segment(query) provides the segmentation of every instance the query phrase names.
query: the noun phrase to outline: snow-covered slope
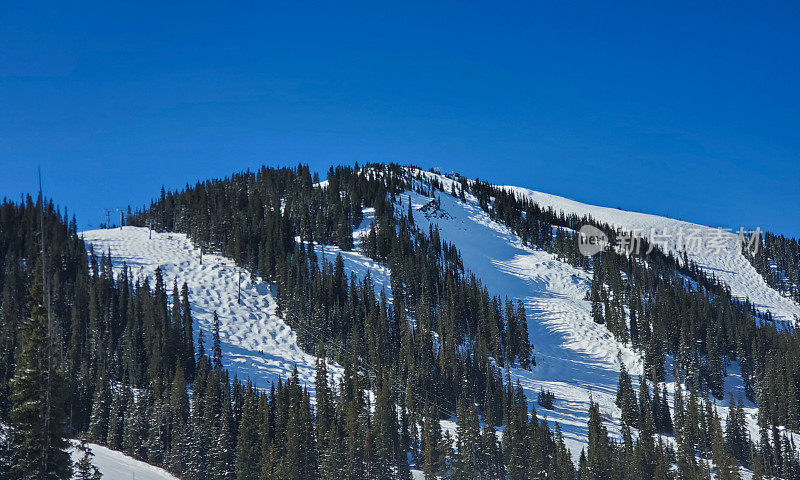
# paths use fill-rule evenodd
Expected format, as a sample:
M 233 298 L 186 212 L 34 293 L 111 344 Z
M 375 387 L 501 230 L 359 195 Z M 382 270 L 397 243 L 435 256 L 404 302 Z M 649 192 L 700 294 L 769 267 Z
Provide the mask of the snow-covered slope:
M 205 254 L 200 261 L 200 252 L 184 234 L 152 232 L 152 239 L 148 229 L 128 226 L 122 228 L 86 231 L 81 234 L 88 246 L 92 245 L 97 255 L 110 252 L 115 273 L 119 273 L 125 264 L 129 267 L 134 278 L 149 277 L 153 287 L 156 268 L 160 266 L 165 283 L 170 292 L 173 280 L 177 280 L 179 287 L 186 281 L 188 287 L 195 332 L 201 328 L 208 343 L 210 339 L 214 311 L 218 313 L 224 366 L 243 380 L 250 378 L 256 386 L 268 388 L 270 383 L 292 375 L 293 367 L 297 367 L 300 380 L 306 383 L 313 395 L 313 381 L 316 361 L 314 357 L 302 351 L 298 345 L 296 335 L 275 313 L 277 307 L 272 286 L 242 269 L 241 278 L 241 303 L 237 302 L 239 270 L 232 261 L 219 255 Z M 336 378 L 341 372 L 341 368 L 330 364 L 329 370 Z M 352 263 L 346 258 L 346 264 Z
M 92 462 L 102 474 L 103 480 L 179 480 L 174 476 L 162 469 L 141 461 L 135 459 L 117 451 L 112 450 L 106 447 L 94 444 L 87 444 L 94 455 Z M 77 462 L 81 457 L 81 452 L 74 448 L 70 451 L 73 462 Z
M 762 277 L 740 252 L 738 226 L 711 227 L 660 216 L 586 204 L 563 197 L 514 186 L 501 186 L 506 190 L 529 199 L 544 208 L 581 217 L 588 215 L 602 223 L 644 236 L 664 250 L 680 256 L 686 251 L 689 259 L 695 262 L 709 274 L 730 286 L 733 295 L 742 300 L 749 299 L 755 306 L 763 311 L 770 311 L 777 321 L 790 322 L 800 320 L 800 305 L 768 286 Z M 438 174 L 411 169 L 412 173 L 437 180 L 443 184 L 446 192 L 450 190 L 453 180 Z
M 605 327 L 591 321 L 590 302 L 584 300 L 591 281 L 591 274 L 558 261 L 548 253 L 523 246 L 519 238 L 505 226 L 492 221 L 469 194 L 465 204 L 447 194 L 440 194 L 440 211 L 416 214 L 415 218 L 424 230 L 430 222 L 438 225 L 443 239 L 455 244 L 462 253 L 465 266 L 479 276 L 492 294 L 522 299 L 528 313 L 529 331 L 537 359 L 537 365 L 532 371 L 512 370 L 512 377 L 518 377 L 531 403 L 541 388 L 548 389 L 556 394 L 555 408 L 551 412 L 538 407 L 538 414 L 561 424 L 569 447 L 576 456 L 587 441 L 586 428 L 589 395 L 600 405 L 612 435 L 620 435 L 620 412 L 614 404 L 620 364 L 624 363 L 636 382 L 635 376 L 642 373 L 642 362 L 640 356 L 615 340 Z M 800 307 L 768 286 L 738 250 L 736 234 L 662 217 L 582 204 L 564 198 L 515 187 L 506 187 L 521 195 L 527 195 L 543 207 L 579 215 L 590 215 L 600 221 L 628 229 L 635 229 L 643 235 L 672 235 L 673 242 L 665 245 L 670 251 L 683 253 L 684 244 L 678 242 L 680 232 L 699 234 L 707 243 L 714 236 L 721 237 L 722 251 L 690 247 L 689 258 L 730 286 L 735 296 L 749 299 L 763 310 L 769 310 L 778 320 L 791 321 L 800 313 Z M 738 364 L 732 364 L 725 382 L 725 391 L 737 398 L 744 395 Z M 406 210 L 409 199 L 417 210 L 432 199 L 408 191 L 402 198 Z M 745 409 L 752 436 L 757 436 L 756 420 L 757 408 L 745 399 Z M 451 179 L 428 172 L 422 172 L 424 177 L 438 180 L 450 192 Z M 674 390 L 674 383 L 668 377 L 667 388 L 670 398 Z M 727 409 L 718 408 L 724 422 Z
M 463 203 L 447 194 L 437 194 L 441 206 L 433 208 L 430 198 L 411 191 L 399 196 L 398 212 L 406 212 L 410 200 L 417 224 L 425 231 L 430 224 L 437 224 L 443 239 L 452 243 L 461 251 L 465 267 L 480 277 L 492 295 L 522 300 L 526 307 L 530 337 L 534 345 L 538 365 L 530 371 L 512 369 L 512 378 L 519 380 L 532 404 L 541 388 L 552 391 L 556 397 L 553 411 L 538 408 L 539 415 L 561 424 L 568 446 L 576 458 L 587 441 L 586 425 L 590 398 L 599 403 L 612 435 L 620 436 L 620 413 L 614 404 L 620 365 L 624 363 L 635 379 L 642 367 L 640 355 L 616 341 L 606 328 L 591 321 L 590 304 L 585 300 L 592 274 L 560 262 L 544 251 L 528 248 L 506 227 L 490 219 L 470 194 Z M 157 266 L 161 266 L 168 286 L 174 278 L 188 283 L 196 328 L 202 328 L 209 339 L 212 312 L 216 310 L 220 317 L 225 365 L 241 378 L 249 377 L 261 387 L 281 376 L 288 376 L 296 364 L 302 380 L 313 390 L 314 358 L 299 350 L 294 332 L 276 315 L 273 287 L 242 271 L 242 305 L 236 304 L 237 272 L 231 261 L 216 255 L 205 255 L 201 266 L 198 251 L 183 234 L 149 234 L 146 228 L 125 227 L 121 229 L 83 232 L 85 240 L 98 252 L 110 250 L 117 272 L 125 262 L 135 275 L 153 276 Z M 768 287 L 738 250 L 719 253 L 701 250 L 690 252 L 690 258 L 730 286 L 735 295 L 749 298 L 760 308 L 771 311 L 776 318 L 789 321 L 800 314 L 800 307 Z M 707 234 L 719 235 L 714 229 L 660 217 L 586 205 L 563 198 L 514 187 L 507 187 L 555 210 L 593 216 L 599 221 L 641 231 L 643 235 L 685 232 L 699 228 Z M 342 254 L 346 270 L 362 277 L 369 272 L 378 290 L 385 288 L 390 299 L 389 269 L 354 251 L 341 253 L 337 247 L 317 245 L 316 249 L 332 262 L 337 252 Z M 725 389 L 737 399 L 743 390 L 736 365 L 731 366 Z M 368 227 L 373 212 L 365 208 L 364 221 L 355 233 L 357 247 Z M 449 191 L 451 179 L 426 172 L 425 176 L 434 177 Z M 755 406 L 746 403 L 746 411 L 754 428 Z M 683 244 L 676 241 L 665 246 L 675 252 L 682 252 Z M 736 234 L 722 232 L 724 242 L 736 242 Z M 334 375 L 340 375 L 341 369 L 331 366 Z M 672 384 L 666 384 L 671 395 Z
M 553 410 L 538 409 L 539 414 L 561 425 L 568 446 L 576 457 L 587 442 L 586 430 L 590 396 L 612 420 L 609 425 L 612 434 L 619 434 L 619 421 L 614 421 L 616 388 L 621 362 L 634 374 L 641 373 L 641 361 L 635 353 L 617 342 L 606 328 L 591 321 L 590 303 L 584 300 L 591 283 L 591 274 L 559 261 L 546 252 L 525 247 L 517 236 L 504 226 L 495 222 L 470 198 L 465 204 L 446 194 L 440 195 L 440 210 L 419 210 L 432 199 L 407 191 L 401 198 L 404 205 L 399 211 L 406 211 L 409 197 L 415 210 L 415 221 L 425 232 L 431 223 L 438 225 L 442 239 L 455 244 L 461 252 L 465 267 L 480 277 L 492 295 L 522 300 L 527 311 L 530 338 L 534 345 L 537 364 L 531 371 L 516 369 L 511 370 L 512 380 L 519 380 L 530 402 L 534 402 L 540 389 L 550 390 L 557 396 Z
M 688 257 L 708 273 L 730 286 L 733 295 L 741 300 L 748 299 L 761 311 L 770 311 L 776 320 L 786 322 L 796 322 L 800 317 L 800 305 L 768 286 L 763 278 L 740 252 L 738 228 L 715 228 L 659 216 L 583 204 L 566 198 L 511 186 L 504 188 L 526 197 L 544 207 L 568 214 L 589 215 L 601 222 L 630 231 L 638 232 L 668 251 L 682 255 L 685 251 Z

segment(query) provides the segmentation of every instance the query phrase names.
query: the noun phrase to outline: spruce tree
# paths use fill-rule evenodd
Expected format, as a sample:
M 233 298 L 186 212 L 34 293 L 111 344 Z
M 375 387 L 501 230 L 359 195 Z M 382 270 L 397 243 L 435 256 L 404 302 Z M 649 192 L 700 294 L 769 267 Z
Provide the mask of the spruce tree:
M 9 418 L 12 428 L 11 443 L 14 454 L 14 463 L 12 469 L 12 478 L 45 480 L 66 479 L 71 475 L 71 462 L 67 449 L 69 445 L 65 437 L 65 424 L 66 420 L 64 382 L 53 347 L 53 340 L 48 328 L 48 313 L 43 301 L 41 266 L 37 265 L 30 292 L 29 317 L 20 323 L 20 344 L 17 350 L 15 373 L 10 384 L 12 407 Z
M 630 377 L 624 364 L 621 364 L 620 373 L 616 398 L 616 406 L 622 410 L 622 422 L 631 427 L 638 427 L 639 423 L 639 413 L 637 407 L 637 401 Z
M 729 450 L 738 461 L 745 462 L 749 458 L 750 450 L 749 442 L 747 437 L 745 420 L 741 399 L 738 407 L 734 402 L 732 394 L 729 397 L 729 404 L 725 432 L 725 439 Z
M 170 454 L 169 465 L 174 473 L 181 475 L 186 471 L 190 463 L 191 434 L 189 422 L 189 401 L 183 368 L 178 358 L 176 362 L 175 373 L 170 392 L 170 415 L 171 421 Z
M 383 479 L 390 478 L 393 472 L 398 470 L 398 458 L 396 458 L 397 446 L 399 442 L 398 434 L 397 415 L 393 396 L 391 390 L 389 378 L 384 378 L 377 390 L 372 425 L 372 437 L 374 442 L 373 469 L 373 474 L 375 478 Z
M 601 480 L 610 478 L 610 461 L 613 452 L 606 428 L 603 424 L 602 417 L 598 404 L 590 400 L 588 427 L 588 444 L 585 463 L 588 477 L 581 476 L 581 480 L 585 478 L 588 480 Z
M 97 378 L 91 415 L 88 434 L 90 439 L 96 442 L 103 443 L 106 441 L 108 434 L 108 427 L 110 410 L 112 398 L 109 385 L 104 373 L 102 371 Z
M 738 465 L 735 459 L 729 454 L 724 441 L 723 434 L 719 417 L 714 410 L 711 423 L 711 427 L 712 440 L 711 438 L 712 457 L 717 480 L 739 480 L 740 478 Z
M 246 394 L 242 412 L 242 418 L 240 426 L 236 450 L 235 472 L 237 480 L 257 480 L 259 477 L 259 464 L 260 456 L 259 447 L 261 444 L 259 437 L 258 400 L 258 396 L 252 386 L 248 385 L 248 390 Z
M 81 455 L 74 468 L 74 474 L 73 478 L 77 480 L 99 480 L 103 477 L 98 468 L 92 464 L 93 453 L 87 444 L 85 439 L 81 439 L 80 443 L 77 448 Z
M 6 425 L 0 423 L 0 478 L 11 478 L 11 470 L 13 462 L 12 452 L 10 442 L 10 428 Z
M 183 331 L 182 353 L 183 359 L 183 365 L 186 377 L 190 380 L 194 379 L 196 364 L 194 346 L 193 321 L 189 301 L 187 284 L 184 281 L 181 291 L 181 319 Z
M 212 337 L 213 347 L 212 354 L 212 364 L 213 368 L 218 369 L 222 368 L 222 352 L 220 340 L 220 324 L 218 316 L 215 310 L 213 314 Z
M 479 426 L 477 412 L 473 403 L 465 401 L 462 396 L 458 401 L 456 414 L 457 428 L 456 453 L 452 474 L 452 480 L 465 480 L 473 478 L 481 473 L 479 468 L 481 461 L 480 456 L 482 452 Z

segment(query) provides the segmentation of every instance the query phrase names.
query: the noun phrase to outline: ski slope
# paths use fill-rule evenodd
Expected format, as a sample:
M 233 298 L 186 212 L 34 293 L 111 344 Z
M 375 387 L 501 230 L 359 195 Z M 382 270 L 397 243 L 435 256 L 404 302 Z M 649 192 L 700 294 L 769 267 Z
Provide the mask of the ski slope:
M 654 242 L 666 251 L 682 256 L 685 251 L 688 257 L 706 272 L 729 286 L 734 296 L 741 300 L 749 299 L 760 311 L 770 311 L 776 321 L 797 323 L 800 319 L 800 305 L 771 288 L 739 250 L 739 226 L 732 228 L 710 227 L 654 215 L 627 211 L 611 208 L 586 205 L 566 198 L 534 191 L 523 188 L 505 186 L 508 190 L 532 200 L 538 204 L 566 214 L 589 215 L 601 222 L 630 231 L 634 231 Z
M 124 454 L 106 447 L 94 444 L 87 444 L 94 455 L 92 462 L 102 474 L 102 480 L 178 480 L 178 478 L 170 474 L 166 471 L 160 468 L 135 459 Z M 82 453 L 73 447 L 70 451 L 73 462 L 77 462 L 81 457 Z
M 446 193 L 436 194 L 441 206 L 439 210 L 420 211 L 432 198 L 408 191 L 401 198 L 406 211 L 410 199 L 415 212 L 415 220 L 424 231 L 432 223 L 438 225 L 442 239 L 454 243 L 461 252 L 465 266 L 482 279 L 491 294 L 523 300 L 528 316 L 529 333 L 538 365 L 531 371 L 512 369 L 512 380 L 519 380 L 531 404 L 541 388 L 556 394 L 554 409 L 549 411 L 537 406 L 537 415 L 559 423 L 562 427 L 567 445 L 576 459 L 587 442 L 586 427 L 590 397 L 600 405 L 611 435 L 620 438 L 621 413 L 614 403 L 620 366 L 624 363 L 632 377 L 634 388 L 638 390 L 637 376 L 642 373 L 642 359 L 637 353 L 616 341 L 604 326 L 595 324 L 591 319 L 590 302 L 584 300 L 591 283 L 591 273 L 558 261 L 546 252 L 526 247 L 510 229 L 494 221 L 480 207 L 473 195 L 466 194 L 466 203 Z M 793 321 L 800 313 L 800 307 L 768 286 L 738 250 L 738 236 L 732 233 L 657 216 L 586 205 L 563 198 L 516 187 L 505 187 L 520 195 L 527 195 L 543 207 L 579 215 L 590 215 L 600 221 L 648 235 L 653 232 L 678 238 L 678 233 L 699 230 L 700 237 L 721 237 L 722 249 L 718 251 L 699 248 L 687 252 L 690 259 L 731 287 L 733 294 L 741 299 L 748 298 L 760 309 L 769 311 L 780 321 Z M 744 397 L 744 389 L 738 365 L 734 362 L 729 368 L 725 383 L 725 399 L 717 408 L 724 423 L 727 416 L 727 396 Z M 744 405 L 751 437 L 758 438 L 757 407 L 745 398 Z M 412 170 L 413 174 L 440 181 L 447 193 L 453 180 L 437 174 Z M 671 407 L 675 388 L 672 371 L 668 364 L 666 385 Z M 664 246 L 670 251 L 682 254 L 685 245 L 675 241 Z
M 465 204 L 448 194 L 439 195 L 440 208 L 436 211 L 430 206 L 422 210 L 432 199 L 413 192 L 406 192 L 399 197 L 404 206 L 397 211 L 406 212 L 410 198 L 416 224 L 425 232 L 431 224 L 438 225 L 442 239 L 455 244 L 461 252 L 465 267 L 479 277 L 492 295 L 523 301 L 528 317 L 529 335 L 534 346 L 537 365 L 531 371 L 511 369 L 512 381 L 519 380 L 530 403 L 534 403 L 540 390 L 550 390 L 557 397 L 552 411 L 536 406 L 539 416 L 560 424 L 567 444 L 576 460 L 588 440 L 586 430 L 590 398 L 599 404 L 604 414 L 608 416 L 608 427 L 611 435 L 620 436 L 619 414 L 615 401 L 620 365 L 624 363 L 633 376 L 642 372 L 642 363 L 637 354 L 615 340 L 606 327 L 592 322 L 590 304 L 584 298 L 591 285 L 591 274 L 559 261 L 552 254 L 523 246 L 521 240 L 506 227 L 491 220 L 472 197 Z
M 512 369 L 510 373 L 514 382 L 518 379 L 532 405 L 542 388 L 556 394 L 553 411 L 537 407 L 538 416 L 560 424 L 568 447 L 576 460 L 586 443 L 589 399 L 599 403 L 611 435 L 620 438 L 621 413 L 614 404 L 620 366 L 625 364 L 638 390 L 637 376 L 642 372 L 641 355 L 616 341 L 606 328 L 591 321 L 590 303 L 585 300 L 592 274 L 562 262 L 546 252 L 524 246 L 514 233 L 488 216 L 470 194 L 464 203 L 446 193 L 436 193 L 440 206 L 434 209 L 431 198 L 411 191 L 398 196 L 398 212 L 406 212 L 410 201 L 417 225 L 425 232 L 430 224 L 438 225 L 442 239 L 452 243 L 461 251 L 465 267 L 482 279 L 491 294 L 523 301 L 528 315 L 529 335 L 534 346 L 537 364 L 531 371 Z M 130 267 L 134 277 L 145 275 L 153 279 L 156 267 L 161 266 L 168 289 L 175 278 L 188 283 L 195 326 L 210 340 L 212 311 L 216 310 L 220 318 L 224 365 L 241 379 L 251 378 L 257 386 L 266 387 L 280 377 L 289 376 L 296 365 L 301 380 L 313 391 L 314 358 L 300 350 L 294 333 L 275 313 L 274 288 L 242 269 L 242 304 L 236 302 L 238 272 L 231 260 L 207 253 L 200 264 L 200 252 L 184 234 L 148 232 L 146 228 L 126 227 L 119 229 L 82 232 L 85 240 L 97 253 L 110 251 L 115 272 L 119 272 L 124 264 Z M 687 252 L 690 258 L 729 286 L 737 297 L 751 299 L 761 310 L 769 310 L 780 321 L 792 321 L 800 312 L 800 307 L 771 289 L 737 250 Z M 638 230 L 645 235 L 701 229 L 707 235 L 719 235 L 717 230 L 667 218 L 586 205 L 564 198 L 515 187 L 505 187 L 560 212 L 588 215 L 608 224 Z M 383 288 L 391 300 L 389 269 L 358 253 L 358 246 L 373 217 L 372 209 L 364 209 L 364 220 L 354 233 L 356 249 L 346 253 L 331 245 L 315 245 L 316 252 L 330 262 L 341 253 L 347 272 L 362 278 L 369 273 L 378 293 Z M 733 364 L 725 381 L 725 389 L 737 398 L 744 393 L 737 365 Z M 756 435 L 756 407 L 748 402 L 744 403 L 752 435 Z M 451 179 L 424 171 L 425 178 L 437 178 L 449 192 Z M 735 249 L 738 236 L 723 231 L 722 240 Z M 681 254 L 685 245 L 676 241 L 664 248 Z M 333 377 L 341 376 L 341 367 L 330 365 Z M 727 401 L 717 410 L 725 421 Z M 668 377 L 667 390 L 671 397 L 674 385 Z
M 602 223 L 641 235 L 665 251 L 682 257 L 684 253 L 708 274 L 713 276 L 729 286 L 734 296 L 742 300 L 749 299 L 759 310 L 771 312 L 775 320 L 781 322 L 800 322 L 800 305 L 769 286 L 761 276 L 742 254 L 739 247 L 739 226 L 711 227 L 661 216 L 586 204 L 563 197 L 514 186 L 500 186 L 508 191 L 532 201 L 545 209 L 549 208 L 557 213 L 572 214 L 582 217 L 587 215 Z M 445 191 L 450 191 L 453 180 L 442 175 L 411 168 L 410 172 L 415 175 L 421 174 L 425 178 L 438 180 L 444 185 Z
M 203 330 L 207 349 L 210 345 L 214 310 L 218 313 L 224 367 L 243 381 L 250 379 L 258 387 L 267 388 L 278 379 L 290 377 L 297 366 L 299 379 L 307 385 L 313 397 L 316 358 L 302 351 L 297 342 L 296 333 L 276 315 L 277 305 L 273 286 L 252 275 L 245 269 L 241 269 L 241 304 L 238 300 L 239 270 L 232 261 L 219 255 L 205 253 L 200 260 L 200 252 L 184 234 L 152 232 L 152 239 L 147 228 L 127 226 L 122 228 L 85 231 L 81 234 L 88 248 L 92 246 L 97 256 L 110 253 L 115 274 L 119 274 L 125 264 L 129 268 L 134 279 L 148 277 L 152 288 L 155 284 L 155 270 L 160 266 L 170 300 L 173 280 L 177 280 L 179 289 L 185 281 L 188 287 L 195 332 Z M 342 374 L 341 368 L 334 364 L 329 364 L 329 371 L 335 380 Z M 345 258 L 345 264 L 355 266 L 352 260 Z

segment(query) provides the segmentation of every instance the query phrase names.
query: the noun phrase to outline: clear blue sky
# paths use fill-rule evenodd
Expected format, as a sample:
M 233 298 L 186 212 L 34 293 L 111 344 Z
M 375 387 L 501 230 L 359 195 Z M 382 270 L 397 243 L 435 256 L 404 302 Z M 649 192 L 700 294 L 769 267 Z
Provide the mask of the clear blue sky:
M 0 196 L 17 197 L 36 188 L 36 166 L 42 165 L 47 194 L 76 214 L 82 227 L 103 222 L 103 209 L 148 203 L 161 189 L 258 166 L 307 164 L 324 174 L 330 164 L 379 161 L 413 163 L 563 195 L 587 202 L 660 214 L 725 227 L 753 226 L 800 237 L 800 3 L 724 2 L 701 6 L 699 2 L 444 2 L 284 3 L 258 2 L 25 2 L 9 0 L 0 3 Z

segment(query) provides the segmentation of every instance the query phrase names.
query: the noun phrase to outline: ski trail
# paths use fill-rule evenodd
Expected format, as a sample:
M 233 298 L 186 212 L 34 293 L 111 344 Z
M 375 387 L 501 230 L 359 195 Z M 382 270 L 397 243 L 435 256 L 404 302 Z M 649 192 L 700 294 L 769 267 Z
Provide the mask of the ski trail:
M 123 265 L 129 266 L 134 279 L 148 277 L 152 288 L 155 284 L 155 271 L 160 265 L 170 301 L 173 280 L 177 280 L 179 289 L 183 282 L 187 283 L 195 333 L 203 330 L 207 352 L 211 347 L 213 312 L 217 312 L 220 323 L 220 337 L 223 354 L 223 366 L 243 381 L 249 379 L 258 387 L 267 388 L 279 378 L 290 377 L 296 366 L 300 378 L 314 396 L 314 378 L 316 358 L 302 351 L 297 342 L 296 334 L 277 314 L 274 286 L 254 276 L 246 269 L 241 269 L 241 304 L 238 300 L 239 270 L 231 260 L 216 254 L 204 254 L 200 262 L 200 252 L 184 234 L 152 232 L 152 239 L 147 228 L 127 226 L 123 228 L 85 231 L 82 235 L 88 247 L 92 246 L 97 256 L 110 251 L 114 273 L 119 275 Z M 329 362 L 329 373 L 337 380 L 343 371 L 340 367 Z

